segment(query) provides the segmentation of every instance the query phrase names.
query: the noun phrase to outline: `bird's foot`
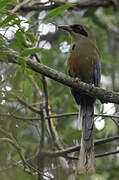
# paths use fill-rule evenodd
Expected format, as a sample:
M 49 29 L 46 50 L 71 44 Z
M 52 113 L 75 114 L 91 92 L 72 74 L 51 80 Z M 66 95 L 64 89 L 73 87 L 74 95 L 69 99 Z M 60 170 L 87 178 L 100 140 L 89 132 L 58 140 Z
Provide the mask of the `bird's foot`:
M 93 89 L 95 86 L 95 85 L 91 83 L 88 84 L 92 86 Z
M 93 84 L 91 84 L 92 88 L 94 88 L 96 86 Z

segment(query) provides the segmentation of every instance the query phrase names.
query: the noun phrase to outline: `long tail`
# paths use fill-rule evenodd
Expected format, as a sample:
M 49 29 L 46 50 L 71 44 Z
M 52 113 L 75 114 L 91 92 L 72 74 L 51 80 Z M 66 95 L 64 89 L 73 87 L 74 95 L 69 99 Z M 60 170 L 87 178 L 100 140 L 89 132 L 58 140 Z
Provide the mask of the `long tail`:
M 86 96 L 83 99 L 82 103 L 81 101 L 80 117 L 81 121 L 82 119 L 82 133 L 81 146 L 79 158 L 78 163 L 77 169 L 77 173 L 94 173 L 95 171 L 95 159 L 94 148 L 93 135 L 93 131 L 94 117 L 93 119 L 94 109 L 93 105 L 94 101 L 90 97 Z

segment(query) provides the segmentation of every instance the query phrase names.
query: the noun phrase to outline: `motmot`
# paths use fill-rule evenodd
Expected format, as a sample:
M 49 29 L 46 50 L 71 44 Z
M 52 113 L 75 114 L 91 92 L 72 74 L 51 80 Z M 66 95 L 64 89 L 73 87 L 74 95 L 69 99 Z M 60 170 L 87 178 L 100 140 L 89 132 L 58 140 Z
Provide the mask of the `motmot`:
M 100 84 L 100 72 L 101 68 L 100 61 L 100 56 L 99 51 L 96 45 L 96 41 L 95 37 L 93 33 L 87 26 L 79 24 L 76 24 L 72 25 L 61 25 L 57 27 L 68 32 L 71 38 L 71 43 L 70 50 L 67 63 L 68 71 L 69 76 L 76 78 L 86 83 L 90 84 L 97 86 L 101 85 Z M 71 92 L 77 104 L 80 105 L 80 113 L 79 118 L 82 130 L 81 146 L 80 151 L 77 167 L 77 172 L 80 173 L 94 173 L 95 171 L 95 161 L 94 144 L 93 139 L 94 111 L 94 106 L 95 98 L 87 95 L 77 89 L 73 88 L 71 88 Z

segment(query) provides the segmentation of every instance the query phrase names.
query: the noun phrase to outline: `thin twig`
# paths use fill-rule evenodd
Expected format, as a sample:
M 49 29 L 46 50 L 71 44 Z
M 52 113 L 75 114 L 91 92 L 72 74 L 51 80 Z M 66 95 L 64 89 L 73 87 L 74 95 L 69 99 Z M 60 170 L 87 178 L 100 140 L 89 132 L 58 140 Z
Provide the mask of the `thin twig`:
M 67 156 L 68 152 L 69 153 L 75 152 L 80 150 L 80 145 L 78 146 L 70 147 L 66 149 L 57 151 L 46 151 L 42 152 L 42 155 L 50 157 L 54 157 L 65 156 L 63 157 Z M 95 141 L 94 144 L 97 145 L 103 144 L 109 142 L 116 140 L 119 140 L 119 136 L 113 136 L 115 137 L 111 137 L 98 140 Z
M 44 95 L 45 107 L 46 114 L 44 118 L 46 119 L 47 116 L 48 122 L 48 128 L 51 138 L 52 136 L 52 141 L 54 144 L 59 150 L 62 149 L 62 146 L 59 140 L 59 138 L 55 128 L 51 117 L 49 116 L 51 116 L 51 112 L 49 106 L 49 101 L 48 92 L 48 88 L 46 78 L 43 74 L 42 76 L 42 80 L 43 86 Z M 36 60 L 37 58 L 37 62 L 41 63 L 39 56 L 36 54 L 35 55 Z
M 112 118 L 113 121 L 118 128 L 119 128 L 119 122 L 114 118 Z
M 43 109 L 42 107 L 41 116 L 41 133 L 40 144 L 38 156 L 37 160 L 38 164 L 38 170 L 41 172 L 43 173 L 41 174 L 42 173 L 38 173 L 38 180 L 39 180 L 43 179 L 44 169 L 44 161 L 45 157 L 41 155 L 41 151 L 42 152 L 44 148 L 44 144 L 45 132 L 45 121 Z
M 1 118 L 2 116 L 11 117 L 12 117 L 19 120 L 28 121 L 38 121 L 42 119 L 35 117 L 27 117 L 14 115 L 14 114 L 0 113 Z M 59 118 L 63 118 L 73 116 L 77 116 L 78 114 L 78 112 L 73 112 L 71 113 L 66 113 L 58 114 L 47 116 L 46 115 L 45 119 L 51 118 L 55 118 L 58 119 Z M 101 117 L 106 118 L 104 117 L 113 118 L 119 118 L 119 116 L 118 115 L 114 115 L 113 113 L 113 115 L 101 114 L 94 114 L 94 117 Z
M 115 150 L 111 152 L 107 152 L 99 154 L 96 155 L 96 158 L 107 156 L 112 155 L 119 153 L 119 150 Z
M 32 0 L 26 0 L 20 3 L 15 7 L 11 10 L 9 11 L 11 14 L 17 12 L 18 10 Z
M 6 136 L 11 139 L 13 139 L 13 137 L 6 131 L 1 127 L 0 128 L 0 132 Z
M 19 146 L 16 141 L 13 140 L 9 138 L 0 138 L 0 142 L 7 142 L 11 144 L 12 144 L 12 145 L 17 151 L 23 163 L 24 167 L 25 170 L 26 168 L 26 162 L 24 156 L 23 156 L 21 148 Z
M 95 157 L 98 158 L 107 156 L 112 155 L 119 153 L 119 150 L 113 150 L 115 151 L 101 153 L 100 154 L 96 154 Z M 69 156 L 68 154 L 67 158 L 70 160 L 78 160 L 79 158 L 80 157 L 73 156 Z
M 49 177 L 50 176 L 45 175 L 41 172 L 35 168 L 26 161 L 22 152 L 22 150 L 18 144 L 13 140 L 9 138 L 0 138 L 0 142 L 7 142 L 11 144 L 17 151 L 22 161 L 24 166 L 24 170 L 26 170 L 26 166 L 28 166 L 28 167 L 36 172 L 41 174 L 45 177 L 50 178 L 48 179 L 53 179 Z
M 41 110 L 34 108 L 30 105 L 28 104 L 20 98 L 17 96 L 16 95 L 17 100 L 23 105 L 30 109 L 32 111 L 36 113 L 41 114 Z
M 41 120 L 41 118 L 31 117 L 18 116 L 13 114 L 1 113 L 0 112 L 0 117 L 4 116 L 2 117 L 6 116 L 4 117 L 11 117 L 19 120 L 26 121 L 37 121 Z

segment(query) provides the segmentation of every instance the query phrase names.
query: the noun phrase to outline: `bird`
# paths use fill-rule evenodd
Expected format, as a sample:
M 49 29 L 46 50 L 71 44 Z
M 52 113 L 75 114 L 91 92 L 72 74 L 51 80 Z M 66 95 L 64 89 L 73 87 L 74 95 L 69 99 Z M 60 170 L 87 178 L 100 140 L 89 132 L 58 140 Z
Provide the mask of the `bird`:
M 59 25 L 58 28 L 67 32 L 71 38 L 71 42 L 69 54 L 67 64 L 68 72 L 69 76 L 75 78 L 79 78 L 77 79 L 93 86 L 100 86 L 101 62 L 100 64 L 100 54 L 96 44 L 96 39 L 93 32 L 90 28 L 85 25 L 79 24 L 74 24 L 72 25 Z M 73 88 L 71 88 L 71 93 L 73 96 L 77 104 L 80 105 L 80 125 L 82 129 L 81 145 L 80 150 L 77 166 L 77 173 L 84 174 L 91 173 L 95 173 L 96 165 L 95 159 L 94 144 L 93 137 L 94 115 L 94 103 L 96 99 L 95 98 L 85 94 L 83 91 Z

